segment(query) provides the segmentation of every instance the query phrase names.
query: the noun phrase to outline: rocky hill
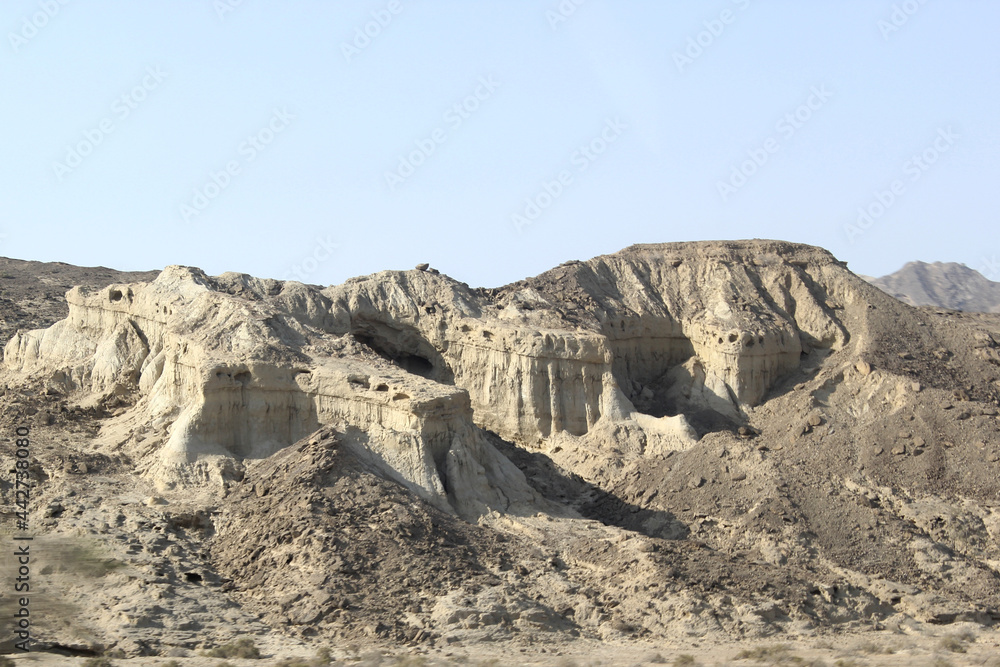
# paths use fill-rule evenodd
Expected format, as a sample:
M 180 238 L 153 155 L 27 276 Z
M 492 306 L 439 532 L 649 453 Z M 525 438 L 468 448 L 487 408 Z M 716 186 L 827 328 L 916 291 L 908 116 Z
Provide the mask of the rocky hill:
M 954 263 L 926 263 L 917 261 L 908 263 L 899 271 L 870 281 L 876 286 L 900 300 L 914 306 L 931 306 L 962 311 L 989 312 L 993 313 L 1000 312 L 1000 283 L 991 281 L 978 272 L 962 264 Z
M 31 428 L 30 477 L 36 485 L 29 510 L 42 581 L 33 631 L 39 646 L 83 656 L 114 650 L 130 656 L 184 656 L 246 636 L 273 653 L 320 644 L 390 646 L 443 653 L 477 645 L 514 653 L 617 645 L 625 656 L 648 647 L 892 633 L 931 637 L 948 627 L 986 639 L 1000 614 L 1000 316 L 915 310 L 868 284 L 823 249 L 775 241 L 636 245 L 611 255 L 567 263 L 534 278 L 496 289 L 473 288 L 428 268 L 382 272 L 326 288 L 171 266 L 155 276 L 71 288 L 64 320 L 19 328 L 4 348 L 1 428 Z M 0 482 L 8 533 L 17 511 L 13 473 Z M 12 613 L 16 600 L 0 589 L 2 614 Z M 3 450 L 4 470 L 17 470 L 14 451 Z

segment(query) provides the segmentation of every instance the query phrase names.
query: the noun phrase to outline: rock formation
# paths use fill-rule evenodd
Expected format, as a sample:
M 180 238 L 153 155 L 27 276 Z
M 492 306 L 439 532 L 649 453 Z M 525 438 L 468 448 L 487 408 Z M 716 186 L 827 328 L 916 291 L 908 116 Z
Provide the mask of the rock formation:
M 473 426 L 467 393 L 456 388 L 411 374 L 361 349 L 354 341 L 330 335 L 322 328 L 331 321 L 329 303 L 322 295 L 298 283 L 276 283 L 228 273 L 213 280 L 194 268 L 170 267 L 149 284 L 113 285 L 98 291 L 72 290 L 68 295 L 69 317 L 47 329 L 16 333 L 5 349 L 5 365 L 22 373 L 43 377 L 58 392 L 81 394 L 96 404 L 110 396 L 130 397 L 141 402 L 142 430 L 152 431 L 151 442 L 164 441 L 143 464 L 149 474 L 164 481 L 195 484 L 237 476 L 239 460 L 265 458 L 325 424 L 341 424 L 368 457 L 440 507 L 449 506 L 442 478 L 449 473 L 468 482 L 454 489 L 454 503 L 465 505 L 479 501 L 463 493 L 481 491 L 493 502 L 531 501 L 532 496 L 510 464 L 504 465 Z M 494 484 L 472 484 L 476 465 L 497 477 Z M 367 364 L 350 358 L 352 352 L 369 360 Z
M 526 639 L 530 645 L 583 635 L 603 641 L 692 636 L 755 636 L 848 623 L 990 623 L 1000 618 L 997 406 L 1000 402 L 1000 322 L 981 316 L 914 310 L 874 288 L 821 249 L 772 240 L 635 246 L 495 289 L 475 289 L 433 270 L 386 271 L 325 288 L 171 266 L 152 280 L 70 290 L 67 317 L 47 327 L 17 331 L 4 348 L 1 421 L 31 419 L 43 443 L 32 466 L 42 483 L 34 509 L 54 535 L 90 534 L 161 593 L 160 605 L 176 594 L 203 621 L 214 613 L 257 615 L 282 633 L 421 643 Z M 162 623 L 162 637 L 121 624 L 104 629 L 103 642 L 133 653 L 203 645 L 180 627 Z M 93 601 L 80 581 L 64 583 L 80 608 L 137 595 L 136 574 L 103 581 Z M 128 613 L 151 624 L 154 612 L 139 604 Z M 63 638 L 83 631 L 69 626 L 52 632 Z
M 474 290 L 445 276 L 424 271 L 384 272 L 318 291 L 299 283 L 262 280 L 234 273 L 211 278 L 195 268 L 169 267 L 154 281 L 93 290 L 73 289 L 67 296 L 70 316 L 45 330 L 18 332 L 5 347 L 6 368 L 43 377 L 59 391 L 88 393 L 94 401 L 109 396 L 131 396 L 143 402 L 146 428 L 165 427 L 168 436 L 146 469 L 171 481 L 198 482 L 231 468 L 227 460 L 263 459 L 325 424 L 343 424 L 365 452 L 443 508 L 449 491 L 461 498 L 474 475 L 517 476 L 479 435 L 480 428 L 534 448 L 555 435 L 585 436 L 599 424 L 629 423 L 662 451 L 690 446 L 696 437 L 683 414 L 692 409 L 739 421 L 744 407 L 757 405 L 776 381 L 798 367 L 804 351 L 839 348 L 849 340 L 835 310 L 859 301 L 858 287 L 841 264 L 821 250 L 778 243 L 754 242 L 699 245 L 696 258 L 676 245 L 639 246 L 615 255 L 567 265 L 534 279 L 499 290 Z M 477 497 L 490 503 L 532 500 L 528 488 L 506 483 L 478 485 Z M 515 494 L 514 500 L 495 497 L 500 488 Z

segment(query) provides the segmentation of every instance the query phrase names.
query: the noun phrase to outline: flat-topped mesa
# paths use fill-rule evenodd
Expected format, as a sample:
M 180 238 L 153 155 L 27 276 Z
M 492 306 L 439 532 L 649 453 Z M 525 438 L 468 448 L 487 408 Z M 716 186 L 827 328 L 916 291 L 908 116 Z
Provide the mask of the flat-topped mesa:
M 848 341 L 848 333 L 836 316 L 834 303 L 852 299 L 852 282 L 860 282 L 826 251 L 808 246 L 768 241 L 640 245 L 584 262 L 571 262 L 529 280 L 496 290 L 501 302 L 530 289 L 553 309 L 573 314 L 582 326 L 595 329 L 607 337 L 614 359 L 614 376 L 630 398 L 638 398 L 646 387 L 657 399 L 679 393 L 668 386 L 684 381 L 717 397 L 716 405 L 729 401 L 734 409 L 759 403 L 776 380 L 798 367 L 802 353 L 817 347 L 838 348 Z M 698 377 L 680 378 L 679 366 L 688 366 Z M 676 411 L 678 407 L 661 405 L 660 410 Z

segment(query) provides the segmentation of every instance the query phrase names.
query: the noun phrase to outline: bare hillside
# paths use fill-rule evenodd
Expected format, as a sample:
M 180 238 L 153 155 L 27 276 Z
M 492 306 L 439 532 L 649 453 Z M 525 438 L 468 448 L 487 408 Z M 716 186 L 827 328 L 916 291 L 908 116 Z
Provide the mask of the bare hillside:
M 964 311 L 1000 313 L 1000 283 L 990 281 L 978 272 L 962 264 L 937 262 L 933 263 L 910 262 L 897 272 L 872 280 L 872 284 L 904 302 L 916 306 L 932 306 Z
M 270 657 L 317 647 L 386 647 L 438 656 L 472 649 L 506 657 L 609 648 L 611 664 L 631 664 L 658 647 L 755 645 L 760 642 L 913 637 L 911 660 L 944 633 L 962 634 L 961 645 L 982 657 L 1000 612 L 1000 315 L 915 309 L 874 288 L 821 248 L 773 240 L 640 245 L 560 267 L 500 289 L 477 289 L 428 269 L 385 271 L 324 288 L 172 265 L 158 274 L 74 287 L 65 295 L 66 317 L 56 322 L 28 313 L 4 349 L 1 428 L 31 430 L 29 523 L 42 573 L 33 632 L 38 647 L 81 656 L 117 651 L 126 656 L 186 656 L 249 637 Z M 14 477 L 0 481 L 7 533 L 17 533 Z M 0 589 L 2 613 L 13 614 L 17 599 Z M 15 470 L 15 455 L 4 451 L 5 470 Z

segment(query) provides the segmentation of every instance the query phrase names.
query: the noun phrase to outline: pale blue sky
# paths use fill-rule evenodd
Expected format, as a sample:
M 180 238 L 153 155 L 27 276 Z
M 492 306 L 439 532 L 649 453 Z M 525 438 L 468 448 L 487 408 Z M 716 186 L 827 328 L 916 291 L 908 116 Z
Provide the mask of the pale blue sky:
M 1000 3 L 959 0 L 896 1 L 716 0 L 710 2 L 415 0 L 348 2 L 292 0 L 4 0 L 0 16 L 2 191 L 0 256 L 150 270 L 173 263 L 329 284 L 386 268 L 403 269 L 424 261 L 471 285 L 494 286 L 533 275 L 569 259 L 584 259 L 639 242 L 743 238 L 778 238 L 825 246 L 859 273 L 887 274 L 911 259 L 957 261 L 981 270 L 1000 253 L 996 206 L 1000 168 Z M 375 37 L 345 50 L 366 27 Z M 859 207 L 872 212 L 871 221 L 858 225 Z

